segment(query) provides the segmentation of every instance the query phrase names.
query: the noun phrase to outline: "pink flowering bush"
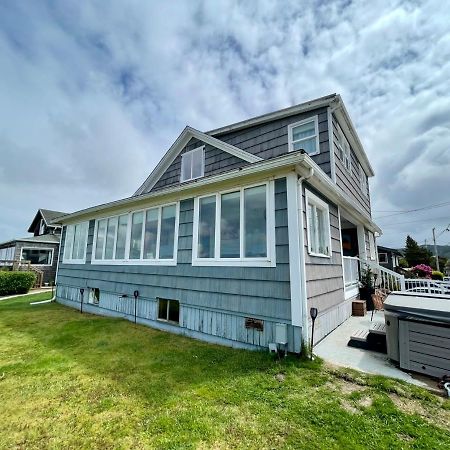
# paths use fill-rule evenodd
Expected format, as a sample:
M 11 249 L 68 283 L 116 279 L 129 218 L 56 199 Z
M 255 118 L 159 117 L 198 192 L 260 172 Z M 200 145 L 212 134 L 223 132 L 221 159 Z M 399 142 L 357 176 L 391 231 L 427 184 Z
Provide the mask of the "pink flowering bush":
M 419 264 L 412 268 L 412 271 L 417 277 L 422 278 L 431 279 L 432 277 L 432 273 L 433 271 L 431 267 L 425 264 Z

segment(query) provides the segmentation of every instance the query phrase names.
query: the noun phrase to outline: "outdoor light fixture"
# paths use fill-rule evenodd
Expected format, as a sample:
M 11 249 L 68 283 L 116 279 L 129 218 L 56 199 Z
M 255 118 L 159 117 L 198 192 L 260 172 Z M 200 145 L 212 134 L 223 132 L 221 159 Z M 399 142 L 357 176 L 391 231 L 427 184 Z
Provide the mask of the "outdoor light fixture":
M 318 313 L 318 309 L 314 307 L 311 307 L 310 310 L 310 316 L 312 320 L 312 330 L 311 337 L 310 356 L 311 361 L 313 357 L 313 345 L 314 339 L 313 341 L 314 335 L 314 331 L 315 321 L 317 317 Z
M 84 288 L 80 288 L 80 295 L 81 299 L 80 306 L 80 312 L 82 315 L 83 311 L 83 302 Z
M 134 322 L 136 325 L 137 319 L 137 300 L 139 295 L 139 291 L 137 290 L 135 290 L 133 294 L 134 296 L 135 301 L 134 304 Z

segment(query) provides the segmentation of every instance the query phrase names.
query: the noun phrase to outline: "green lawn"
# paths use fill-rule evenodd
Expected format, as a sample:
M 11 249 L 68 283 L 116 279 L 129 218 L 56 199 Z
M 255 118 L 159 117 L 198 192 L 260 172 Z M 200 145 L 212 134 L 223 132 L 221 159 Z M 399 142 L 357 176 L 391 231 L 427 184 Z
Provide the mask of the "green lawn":
M 450 402 L 421 389 L 381 377 L 365 376 L 355 372 L 326 368 L 318 361 L 310 363 L 291 358 L 281 362 L 274 361 L 267 353 L 241 351 L 220 347 L 157 331 L 125 321 L 83 314 L 55 303 L 30 307 L 29 300 L 48 298 L 48 293 L 0 302 L 0 448 L 308 448 L 411 448 L 450 449 Z

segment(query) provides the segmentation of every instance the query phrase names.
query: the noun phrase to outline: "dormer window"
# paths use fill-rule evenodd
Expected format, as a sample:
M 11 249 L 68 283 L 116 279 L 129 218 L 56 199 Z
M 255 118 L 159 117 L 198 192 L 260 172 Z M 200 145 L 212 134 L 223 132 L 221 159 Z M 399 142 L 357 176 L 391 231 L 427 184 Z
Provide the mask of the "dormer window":
M 289 151 L 294 151 L 303 150 L 311 156 L 320 153 L 319 144 L 318 119 L 316 115 L 314 117 L 306 119 L 288 126 L 289 142 Z
M 180 181 L 183 182 L 199 178 L 204 176 L 204 145 L 191 151 L 182 154 L 181 163 L 181 174 Z
M 40 220 L 39 235 L 43 235 L 45 231 L 45 223 L 44 219 L 42 219 Z

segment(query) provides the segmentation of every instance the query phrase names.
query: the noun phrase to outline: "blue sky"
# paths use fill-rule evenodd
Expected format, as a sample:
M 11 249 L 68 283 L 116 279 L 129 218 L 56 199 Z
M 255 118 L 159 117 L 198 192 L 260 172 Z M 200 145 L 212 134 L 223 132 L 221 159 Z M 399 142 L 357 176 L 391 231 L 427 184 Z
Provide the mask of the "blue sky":
M 450 222 L 450 205 L 412 213 L 391 216 L 391 212 L 450 202 L 450 9 L 442 1 L 378 2 L 272 2 L 191 1 L 162 2 L 140 1 L 113 2 L 96 1 L 30 2 L 0 2 L 0 193 L 0 241 L 24 235 L 38 207 L 68 212 L 129 195 L 139 186 L 187 123 L 203 131 L 335 92 L 341 93 L 377 175 L 370 182 L 374 217 L 385 232 L 379 243 L 401 247 L 408 232 L 421 242 L 431 238 L 431 227 L 443 230 Z M 450 243 L 450 232 L 442 234 L 440 244 Z

